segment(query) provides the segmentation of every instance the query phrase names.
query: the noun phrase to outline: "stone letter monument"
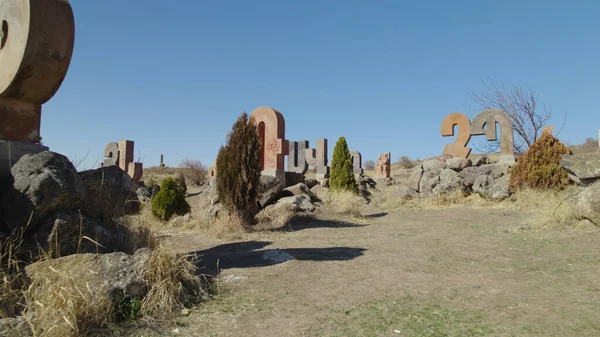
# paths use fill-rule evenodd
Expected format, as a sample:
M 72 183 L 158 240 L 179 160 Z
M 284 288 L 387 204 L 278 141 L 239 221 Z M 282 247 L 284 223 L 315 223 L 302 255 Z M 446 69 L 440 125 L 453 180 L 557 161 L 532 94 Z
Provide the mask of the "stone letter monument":
M 455 112 L 457 113 L 452 113 L 445 117 L 441 126 L 441 135 L 446 137 L 455 135 L 454 128 L 456 125 L 458 128 L 458 134 L 453 144 L 447 144 L 442 152 L 444 155 L 448 155 L 455 158 L 468 158 L 471 151 L 471 148 L 466 147 L 471 137 L 471 123 L 468 117 L 461 113 Z
M 361 175 L 365 172 L 364 171 L 362 167 L 362 156 L 360 152 L 356 151 L 351 151 L 351 157 L 353 165 L 353 173 L 356 175 Z
M 40 128 L 42 105 L 51 99 L 58 90 L 66 75 L 72 57 L 75 30 L 73 12 L 69 2 L 65 0 L 0 0 L 0 162 L 0 179 L 9 174 L 10 167 L 18 161 L 25 154 L 42 152 L 48 148 L 39 144 L 41 140 Z
M 283 115 L 278 111 L 269 107 L 261 106 L 253 111 L 250 117 L 254 119 L 254 123 L 257 125 L 261 141 L 261 166 L 262 174 L 277 177 L 285 184 L 285 175 L 284 158 L 288 153 L 289 147 L 288 142 L 285 138 L 285 121 Z
M 495 109 L 486 109 L 478 114 L 472 121 L 471 130 L 471 135 L 486 135 L 488 141 L 497 141 L 497 128 L 496 123 L 500 124 L 501 132 L 501 136 L 500 145 L 501 149 L 499 162 L 511 164 L 515 162 L 514 149 L 514 142 L 513 127 L 510 118 L 506 112 Z
M 390 178 L 391 174 L 391 153 L 388 152 L 380 155 L 377 162 L 374 174 L 375 176 L 385 178 Z

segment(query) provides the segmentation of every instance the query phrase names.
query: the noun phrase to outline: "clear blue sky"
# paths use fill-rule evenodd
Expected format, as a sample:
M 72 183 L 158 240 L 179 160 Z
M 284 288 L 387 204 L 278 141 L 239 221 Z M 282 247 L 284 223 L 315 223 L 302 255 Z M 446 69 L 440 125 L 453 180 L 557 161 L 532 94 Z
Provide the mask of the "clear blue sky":
M 106 142 L 126 139 L 135 140 L 136 160 L 139 154 L 146 167 L 157 165 L 162 152 L 168 166 L 177 166 L 185 156 L 212 165 L 228 131 L 239 114 L 265 104 L 281 111 L 287 121 L 286 138 L 292 140 L 308 139 L 313 146 L 320 137 L 329 138 L 330 154 L 339 135 L 347 137 L 350 148 L 360 151 L 365 159 L 376 159 L 380 153 L 391 151 L 394 162 L 402 155 L 423 158 L 440 154 L 445 144 L 454 140 L 439 136 L 441 120 L 450 112 L 461 111 L 471 119 L 478 113 L 464 90 L 479 89 L 483 78 L 536 90 L 541 100 L 556 113 L 553 124 L 559 125 L 566 110 L 568 121 L 560 139 L 576 144 L 597 135 L 600 124 L 600 0 L 556 1 L 321 1 L 311 0 L 231 1 L 71 0 L 76 22 L 76 40 L 72 64 L 60 91 L 43 109 L 41 136 L 46 146 L 73 159 L 82 159 L 89 149 L 91 153 L 79 169 L 90 168 L 101 159 Z

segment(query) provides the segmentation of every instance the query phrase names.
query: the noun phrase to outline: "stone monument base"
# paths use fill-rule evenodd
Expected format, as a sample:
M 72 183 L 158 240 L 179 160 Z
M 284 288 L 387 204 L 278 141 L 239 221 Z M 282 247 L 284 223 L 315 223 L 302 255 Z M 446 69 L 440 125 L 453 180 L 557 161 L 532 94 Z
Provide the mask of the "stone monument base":
M 17 163 L 20 158 L 27 154 L 34 154 L 49 150 L 49 148 L 39 144 L 24 142 L 10 141 L 0 140 L 0 181 L 1 181 L 11 174 L 11 167 Z
M 287 186 L 286 183 L 286 172 L 283 170 L 263 170 L 261 173 L 261 175 L 266 176 L 272 176 L 277 178 L 282 182 L 283 186 Z
M 499 158 L 499 163 L 502 164 L 508 164 L 508 165 L 516 163 L 516 160 L 514 155 L 500 155 Z

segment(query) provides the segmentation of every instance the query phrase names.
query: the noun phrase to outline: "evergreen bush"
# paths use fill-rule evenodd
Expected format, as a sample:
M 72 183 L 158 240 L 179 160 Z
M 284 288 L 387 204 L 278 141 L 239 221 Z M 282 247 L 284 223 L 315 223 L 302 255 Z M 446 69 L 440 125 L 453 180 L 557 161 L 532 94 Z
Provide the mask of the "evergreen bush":
M 177 179 L 176 181 L 180 189 L 185 196 L 187 192 L 187 186 L 185 176 L 181 171 L 178 175 Z
M 169 177 L 162 181 L 160 191 L 156 194 L 152 200 L 152 213 L 160 219 L 165 221 L 170 219 L 174 214 L 183 215 L 190 212 L 190 206 L 187 202 L 183 193 L 177 183 L 173 178 Z
M 511 168 L 510 175 L 510 187 L 514 190 L 525 188 L 545 189 L 552 188 L 562 189 L 569 184 L 569 179 L 567 173 L 560 166 L 560 160 L 564 154 L 569 154 L 572 152 L 557 139 L 549 134 L 544 134 L 536 140 L 522 156 L 518 159 L 516 164 Z
M 331 191 L 348 191 L 358 194 L 358 189 L 352 167 L 352 161 L 351 156 L 345 137 L 341 136 L 337 142 L 334 148 L 332 161 L 331 164 L 331 172 L 329 182 L 329 187 Z
M 259 212 L 258 201 L 258 192 L 261 172 L 260 161 L 261 144 L 257 128 L 252 119 L 244 112 L 236 121 L 227 137 L 226 145 L 221 147 L 218 154 L 216 163 L 217 171 L 217 191 L 222 204 L 231 214 L 238 216 L 246 227 L 252 224 L 254 217 Z

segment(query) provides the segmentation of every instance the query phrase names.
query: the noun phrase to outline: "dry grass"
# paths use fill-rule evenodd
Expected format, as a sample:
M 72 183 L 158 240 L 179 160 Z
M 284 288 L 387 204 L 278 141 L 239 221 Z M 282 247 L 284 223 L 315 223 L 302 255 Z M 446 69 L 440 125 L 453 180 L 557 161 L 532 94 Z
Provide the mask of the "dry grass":
M 184 255 L 177 255 L 163 245 L 152 252 L 146 263 L 146 269 L 142 272 L 142 276 L 147 284 L 149 289 L 141 304 L 141 313 L 155 317 L 171 316 L 176 310 L 195 304 L 205 294 L 202 288 L 202 283 L 197 273 L 196 261 L 190 260 Z
M 510 206 L 516 209 L 536 212 L 536 217 L 528 223 L 533 229 L 561 229 L 574 228 L 579 222 L 575 205 L 573 204 L 574 197 L 577 193 L 577 188 L 573 187 L 562 191 L 552 190 L 538 190 L 526 189 L 516 192 L 516 197 L 517 201 Z
M 49 268 L 46 274 L 38 273 L 35 279 L 25 292 L 25 308 L 24 316 L 31 330 L 35 336 L 61 337 L 80 336 L 94 329 L 106 325 L 111 319 L 113 308 L 113 303 L 106 294 L 93 291 L 87 282 L 81 282 L 80 271 L 74 270 L 60 271 Z
M 528 224 L 533 229 L 565 229 L 577 226 L 579 219 L 573 201 L 578 189 L 574 187 L 561 191 L 551 189 L 543 190 L 523 189 L 515 193 L 515 201 L 508 200 L 496 201 L 484 198 L 475 193 L 465 196 L 460 190 L 440 196 L 421 196 L 411 199 L 402 199 L 395 195 L 393 190 L 389 189 L 377 194 L 374 203 L 384 210 L 393 211 L 425 210 L 442 209 L 465 206 L 477 208 L 518 210 L 535 212 L 536 216 Z
M 290 223 L 291 220 L 295 217 L 296 213 L 290 209 L 279 210 L 278 212 L 273 212 L 268 209 L 264 209 L 257 215 L 257 219 L 259 223 L 267 223 L 272 228 L 277 228 L 282 227 Z
M 362 210 L 366 202 L 363 198 L 357 196 L 351 192 L 345 191 L 341 191 L 339 192 L 330 192 L 325 196 L 322 197 L 323 202 L 329 205 L 333 212 L 339 215 L 348 216 L 358 217 L 362 216 Z

